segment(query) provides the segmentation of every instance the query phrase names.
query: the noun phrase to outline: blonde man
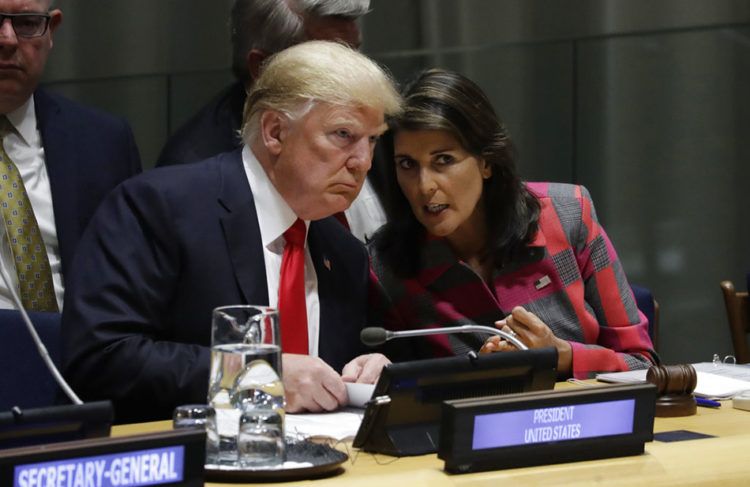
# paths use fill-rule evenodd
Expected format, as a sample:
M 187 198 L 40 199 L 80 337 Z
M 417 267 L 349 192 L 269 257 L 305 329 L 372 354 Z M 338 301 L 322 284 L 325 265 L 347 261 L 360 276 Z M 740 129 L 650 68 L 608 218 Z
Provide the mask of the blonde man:
M 370 0 L 234 0 L 230 20 L 233 62 L 232 66 L 236 79 L 233 84 L 225 88 L 169 137 L 156 163 L 157 167 L 196 162 L 226 151 L 235 150 L 243 144 L 239 134 L 243 119 L 242 112 L 247 93 L 257 78 L 266 59 L 270 56 L 296 44 L 309 40 L 330 40 L 342 42 L 356 49 L 361 45 L 361 35 L 358 22 L 370 9 Z M 358 196 L 350 207 L 338 216 L 360 240 L 365 241 L 387 220 L 381 201 L 384 193 L 382 164 L 375 163 Z
M 400 99 L 389 77 L 368 58 L 341 44 L 319 41 L 297 45 L 272 58 L 248 97 L 243 135 L 246 144 L 241 151 L 223 154 L 202 163 L 154 170 L 124 184 L 105 202 L 87 231 L 75 267 L 63 318 L 66 374 L 83 397 L 113 399 L 118 422 L 167 418 L 177 404 L 206 401 L 208 383 L 210 319 L 213 307 L 245 303 L 281 306 L 284 381 L 288 412 L 334 410 L 347 401 L 344 381 L 374 382 L 387 359 L 379 354 L 364 355 L 358 336 L 365 321 L 368 262 L 363 246 L 331 216 L 345 209 L 357 195 L 370 164 L 375 141 L 385 129 L 384 117 L 400 110 Z M 294 226 L 303 228 L 305 330 L 288 335 L 285 328 L 281 270 L 287 232 Z M 292 339 L 305 338 L 289 351 Z

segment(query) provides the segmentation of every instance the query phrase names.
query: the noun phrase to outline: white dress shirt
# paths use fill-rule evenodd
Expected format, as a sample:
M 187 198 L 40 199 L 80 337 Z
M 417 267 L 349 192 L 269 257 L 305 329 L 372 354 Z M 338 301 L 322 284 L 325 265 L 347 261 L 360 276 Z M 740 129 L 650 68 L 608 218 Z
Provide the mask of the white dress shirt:
M 386 223 L 386 218 L 385 213 L 368 179 L 365 179 L 362 189 L 345 213 L 350 229 L 351 233 L 361 241 L 366 243 L 381 226 Z
M 283 234 L 297 219 L 296 215 L 277 191 L 271 182 L 257 159 L 247 145 L 242 148 L 242 159 L 246 175 L 253 195 L 262 241 L 269 301 L 269 306 L 276 308 L 278 304 L 281 265 L 285 243 Z M 320 312 L 317 277 L 308 246 L 305 239 L 305 287 L 308 329 L 309 356 L 318 356 Z M 309 230 L 309 221 L 305 221 L 306 226 Z
M 56 299 L 59 309 L 62 310 L 64 289 L 61 271 L 61 260 L 55 222 L 50 183 L 45 162 L 45 154 L 37 124 L 34 101 L 32 96 L 25 104 L 6 116 L 17 131 L 6 135 L 2 143 L 6 152 L 18 168 L 35 215 L 46 249 L 51 269 Z M 0 246 L 0 256 L 14 286 L 17 286 L 17 276 L 7 236 L 6 228 L 3 223 L 0 227 L 0 235 L 2 242 Z M 0 308 L 8 309 L 15 308 L 4 280 L 0 279 Z

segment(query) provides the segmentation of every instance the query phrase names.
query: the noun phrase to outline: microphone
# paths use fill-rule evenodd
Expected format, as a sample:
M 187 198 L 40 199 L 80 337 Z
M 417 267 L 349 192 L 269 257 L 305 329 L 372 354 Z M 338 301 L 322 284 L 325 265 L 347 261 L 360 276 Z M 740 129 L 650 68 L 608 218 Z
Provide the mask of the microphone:
M 73 404 L 79 405 L 83 403 L 64 379 L 52 360 L 46 347 L 40 338 L 27 313 L 21 301 L 9 276 L 2 258 L 0 258 L 0 273 L 11 295 L 12 300 L 19 311 L 26 326 L 43 361 L 57 383 L 68 397 Z
M 439 328 L 430 328 L 399 331 L 393 331 L 387 330 L 381 327 L 368 327 L 363 329 L 360 334 L 360 338 L 363 343 L 368 346 L 373 347 L 381 345 L 387 341 L 396 338 L 401 338 L 442 334 L 465 333 L 484 333 L 493 335 L 497 335 L 510 342 L 520 350 L 528 350 L 528 347 L 522 342 L 516 336 L 492 327 L 476 325 L 464 325 L 460 326 Z

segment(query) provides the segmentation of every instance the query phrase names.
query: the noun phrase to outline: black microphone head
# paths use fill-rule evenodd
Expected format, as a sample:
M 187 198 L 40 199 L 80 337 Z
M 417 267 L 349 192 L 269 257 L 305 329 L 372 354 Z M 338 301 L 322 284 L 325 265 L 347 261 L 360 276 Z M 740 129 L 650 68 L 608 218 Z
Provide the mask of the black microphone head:
M 375 347 L 381 345 L 387 341 L 388 337 L 388 331 L 381 327 L 367 327 L 362 330 L 360 334 L 360 338 L 362 343 L 370 347 Z

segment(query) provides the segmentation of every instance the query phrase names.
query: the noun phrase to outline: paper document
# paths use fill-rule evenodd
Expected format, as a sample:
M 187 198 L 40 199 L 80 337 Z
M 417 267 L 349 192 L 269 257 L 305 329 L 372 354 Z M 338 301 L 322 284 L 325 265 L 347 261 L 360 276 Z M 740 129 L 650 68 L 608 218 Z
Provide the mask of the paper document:
M 697 373 L 697 384 L 694 393 L 697 396 L 722 400 L 731 398 L 743 391 L 750 390 L 750 367 L 742 365 L 731 365 L 723 364 L 716 366 L 712 363 L 699 363 L 693 365 Z M 646 382 L 647 369 L 623 372 L 598 374 L 596 378 L 600 381 L 616 383 L 642 383 Z
M 371 399 L 373 392 L 375 388 L 375 384 L 350 383 L 346 382 L 345 384 L 347 391 L 349 401 L 348 404 L 350 406 L 364 408 L 366 407 L 366 403 Z
M 315 414 L 287 414 L 285 417 L 285 428 L 286 436 L 298 439 L 303 439 L 313 437 L 320 437 L 331 438 L 337 440 L 343 440 L 349 438 L 353 438 L 358 430 L 364 414 L 364 409 L 347 408 L 338 412 Z

